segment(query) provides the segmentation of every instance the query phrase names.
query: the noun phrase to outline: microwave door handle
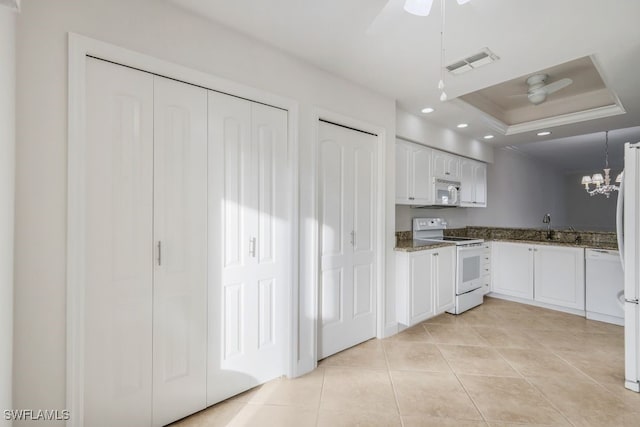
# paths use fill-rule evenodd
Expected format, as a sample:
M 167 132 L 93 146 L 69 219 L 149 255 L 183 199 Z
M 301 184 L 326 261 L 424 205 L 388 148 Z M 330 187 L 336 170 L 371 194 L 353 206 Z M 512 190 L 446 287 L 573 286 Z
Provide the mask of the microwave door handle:
M 458 205 L 458 188 L 454 186 L 451 186 L 450 189 L 451 197 L 452 195 L 453 200 L 452 204 L 456 205 L 457 203 Z

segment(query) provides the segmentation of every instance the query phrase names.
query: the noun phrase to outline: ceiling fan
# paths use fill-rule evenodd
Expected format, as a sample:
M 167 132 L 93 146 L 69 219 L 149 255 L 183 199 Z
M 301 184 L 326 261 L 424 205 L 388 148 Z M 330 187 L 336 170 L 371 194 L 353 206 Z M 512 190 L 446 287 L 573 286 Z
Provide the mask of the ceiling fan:
M 370 24 L 367 30 L 367 34 L 373 34 L 379 32 L 380 28 L 392 25 L 397 25 L 400 20 L 400 16 L 408 14 L 419 16 L 429 16 L 434 0 L 388 0 L 385 5 Z M 462 5 L 472 0 L 456 0 L 458 4 Z
M 538 105 L 547 100 L 547 96 L 564 88 L 572 84 L 573 80 L 569 78 L 564 78 L 548 84 L 544 84 L 549 76 L 546 74 L 535 74 L 526 79 L 526 83 L 530 86 L 526 95 L 529 101 L 534 105 Z

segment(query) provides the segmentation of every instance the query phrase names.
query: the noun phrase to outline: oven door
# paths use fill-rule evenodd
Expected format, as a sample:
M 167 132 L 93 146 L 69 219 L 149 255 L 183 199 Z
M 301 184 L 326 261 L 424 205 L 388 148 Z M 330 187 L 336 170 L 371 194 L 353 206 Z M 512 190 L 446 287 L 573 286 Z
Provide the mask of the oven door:
M 456 294 L 462 294 L 478 288 L 482 286 L 481 276 L 482 272 L 482 268 L 483 248 L 481 243 L 467 246 L 457 246 L 457 264 L 456 287 Z

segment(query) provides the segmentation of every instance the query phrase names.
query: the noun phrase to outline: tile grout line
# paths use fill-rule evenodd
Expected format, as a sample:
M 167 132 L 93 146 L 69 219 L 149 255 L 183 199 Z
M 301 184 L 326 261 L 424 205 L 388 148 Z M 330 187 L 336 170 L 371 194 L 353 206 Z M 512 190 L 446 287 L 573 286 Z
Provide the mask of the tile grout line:
M 387 372 L 395 402 L 398 413 L 400 419 L 400 423 L 401 427 L 404 427 L 404 422 L 401 411 L 395 386 L 391 373 L 391 370 L 388 358 L 386 346 L 385 347 L 384 342 L 382 342 L 382 347 L 386 365 L 387 367 Z
M 319 421 L 320 409 L 322 401 L 322 399 L 324 395 L 324 391 L 326 375 L 326 371 L 324 367 L 320 368 L 317 365 L 315 369 L 323 369 L 322 370 L 322 380 L 320 396 L 316 410 L 316 424 L 315 422 L 316 427 L 320 426 L 319 425 Z
M 441 356 L 445 361 L 447 365 L 453 374 L 465 393 L 472 403 L 480 415 L 482 419 L 488 427 L 490 425 L 484 413 L 480 409 L 478 405 L 464 385 L 458 375 L 453 368 L 443 353 L 439 345 L 435 344 L 436 347 Z
M 527 377 L 523 374 L 514 366 L 501 354 L 499 350 L 496 349 L 501 358 L 515 371 L 519 374 L 526 383 L 531 387 L 554 409 L 572 426 L 577 427 L 566 414 L 557 407 L 553 403 L 546 395 L 546 394 L 532 383 L 531 383 Z

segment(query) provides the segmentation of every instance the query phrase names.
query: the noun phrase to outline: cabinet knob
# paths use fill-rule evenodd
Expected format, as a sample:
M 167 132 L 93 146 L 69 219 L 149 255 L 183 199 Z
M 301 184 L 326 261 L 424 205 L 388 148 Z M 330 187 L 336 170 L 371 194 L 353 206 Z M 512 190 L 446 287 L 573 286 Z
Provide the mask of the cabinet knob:
M 415 200 L 415 198 L 413 197 L 409 197 L 409 200 Z
M 532 248 L 529 248 L 528 251 L 532 251 Z

